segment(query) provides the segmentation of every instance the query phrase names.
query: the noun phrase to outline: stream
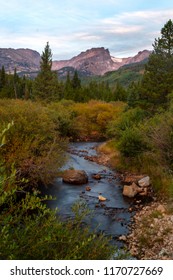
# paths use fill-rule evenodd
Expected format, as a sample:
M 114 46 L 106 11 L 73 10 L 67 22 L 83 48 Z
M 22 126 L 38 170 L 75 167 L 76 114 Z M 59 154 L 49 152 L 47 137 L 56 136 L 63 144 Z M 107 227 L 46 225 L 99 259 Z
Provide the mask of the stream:
M 55 199 L 47 202 L 48 206 L 53 209 L 57 207 L 60 215 L 64 218 L 68 218 L 72 217 L 72 212 L 71 208 L 74 203 L 79 200 L 84 200 L 90 210 L 91 209 L 92 213 L 91 217 L 87 218 L 86 222 L 95 230 L 96 226 L 98 231 L 104 232 L 105 235 L 112 236 L 112 240 L 118 247 L 122 247 L 123 243 L 118 240 L 119 236 L 128 234 L 132 214 L 128 210 L 132 201 L 129 199 L 122 196 L 122 186 L 118 179 L 116 179 L 116 172 L 107 167 L 85 159 L 84 156 L 93 156 L 97 155 L 95 147 L 101 143 L 90 142 L 71 143 L 70 148 L 69 159 L 67 163 L 63 168 L 63 170 L 72 168 L 76 169 L 85 170 L 89 179 L 87 184 L 79 185 L 75 185 L 64 183 L 60 177 L 56 179 L 53 185 L 44 190 L 44 194 L 52 195 Z M 93 174 L 101 174 L 101 179 L 99 180 L 93 179 Z M 99 194 L 107 199 L 103 202 L 99 202 L 98 198 Z M 87 191 L 85 190 L 86 186 L 90 186 L 91 190 Z

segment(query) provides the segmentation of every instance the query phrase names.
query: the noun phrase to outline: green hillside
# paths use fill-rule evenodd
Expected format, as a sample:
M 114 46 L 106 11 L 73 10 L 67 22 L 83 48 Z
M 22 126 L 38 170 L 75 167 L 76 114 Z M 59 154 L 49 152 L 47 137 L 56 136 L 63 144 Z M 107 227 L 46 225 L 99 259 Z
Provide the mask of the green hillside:
M 128 87 L 131 82 L 140 80 L 144 72 L 145 64 L 147 63 L 147 59 L 146 59 L 139 63 L 135 63 L 122 66 L 122 67 L 115 71 L 108 72 L 103 76 L 99 77 L 95 77 L 94 80 L 98 82 L 105 82 L 109 84 L 112 88 L 118 81 L 122 86 L 127 87 Z

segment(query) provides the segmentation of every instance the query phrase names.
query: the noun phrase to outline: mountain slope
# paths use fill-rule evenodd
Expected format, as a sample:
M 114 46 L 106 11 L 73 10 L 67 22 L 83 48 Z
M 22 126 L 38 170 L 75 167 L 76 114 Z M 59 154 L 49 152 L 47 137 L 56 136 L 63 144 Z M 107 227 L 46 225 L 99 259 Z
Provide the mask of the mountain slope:
M 105 72 L 113 70 L 118 64 L 116 63 L 112 60 L 108 49 L 100 48 L 92 48 L 92 49 L 85 51 L 87 52 L 82 52 L 77 56 L 76 56 L 69 60 L 58 61 L 54 61 L 53 64 L 52 69 L 54 70 L 58 70 L 65 67 L 72 67 L 83 72 L 86 72 L 86 75 L 90 76 L 95 75 L 103 75 Z
M 72 67 L 76 69 L 81 72 L 86 73 L 86 76 L 100 75 L 104 75 L 107 72 L 119 69 L 121 67 L 124 65 L 142 61 L 143 60 L 149 57 L 149 56 L 151 52 L 147 50 L 142 51 L 133 57 L 123 58 L 119 58 L 111 57 L 109 50 L 102 47 L 103 48 L 93 48 L 84 52 L 83 52 L 69 60 L 54 61 L 52 67 L 53 70 L 59 70 L 65 67 Z
M 79 72 L 81 76 L 91 77 L 92 76 L 101 76 L 108 72 L 116 70 L 125 65 L 133 63 L 140 62 L 145 59 L 149 56 L 151 52 L 147 50 L 142 51 L 133 57 L 123 58 L 116 58 L 111 56 L 109 50 L 102 47 L 98 48 L 93 48 L 84 52 L 82 52 L 78 55 L 68 60 L 53 61 L 52 66 L 52 70 L 55 70 L 59 72 L 61 76 L 66 74 L 68 69 L 75 69 Z M 34 72 L 34 76 L 37 75 L 37 71 L 39 71 L 40 65 L 40 54 L 34 50 L 28 49 L 18 49 L 4 48 L 0 48 L 0 68 L 4 65 L 6 72 L 12 72 L 13 74 L 15 68 L 22 75 L 26 73 L 30 76 L 32 76 L 32 72 Z
M 140 80 L 144 72 L 145 66 L 146 62 L 147 64 L 148 59 L 147 58 L 143 60 L 142 61 L 125 65 L 121 67 L 117 70 L 105 73 L 103 76 L 97 77 L 93 77 L 93 81 L 94 80 L 99 83 L 104 82 L 108 83 L 110 86 L 111 87 L 115 87 L 117 82 L 119 82 L 122 86 L 127 87 L 133 82 L 136 82 Z
M 24 49 L 0 48 L 0 69 L 3 65 L 5 68 L 6 72 L 13 72 L 16 67 L 16 69 L 18 72 L 27 71 L 37 71 L 39 70 L 40 62 L 40 54 L 36 51 L 29 49 Z

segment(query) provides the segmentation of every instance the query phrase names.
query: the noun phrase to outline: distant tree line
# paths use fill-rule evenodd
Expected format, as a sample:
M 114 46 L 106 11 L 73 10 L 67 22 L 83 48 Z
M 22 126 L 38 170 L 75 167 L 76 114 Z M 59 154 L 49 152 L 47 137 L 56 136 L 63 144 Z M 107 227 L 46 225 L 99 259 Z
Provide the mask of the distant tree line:
M 114 89 L 111 89 L 108 83 L 104 82 L 99 83 L 95 81 L 91 81 L 86 85 L 82 85 L 80 78 L 76 69 L 72 78 L 68 72 L 65 82 L 60 81 L 58 78 L 57 72 L 51 70 L 52 66 L 52 53 L 50 47 L 48 42 L 41 56 L 40 70 L 35 80 L 31 80 L 24 76 L 21 78 L 17 73 L 16 68 L 13 74 L 9 74 L 5 73 L 4 65 L 0 71 L 0 98 L 8 98 L 40 100 L 51 101 L 59 101 L 62 99 L 72 100 L 78 102 L 86 102 L 92 99 L 101 100 L 107 101 L 126 100 L 126 90 L 118 83 L 116 84 Z
M 153 51 L 145 68 L 144 74 L 140 82 L 132 82 L 126 90 L 118 81 L 113 88 L 110 88 L 109 84 L 105 82 L 100 83 L 92 80 L 83 86 L 76 70 L 71 78 L 68 72 L 65 82 L 60 81 L 56 71 L 52 71 L 52 53 L 48 42 L 41 56 L 40 70 L 36 78 L 32 81 L 25 77 L 20 78 L 15 70 L 13 75 L 5 73 L 4 66 L 0 71 L 0 98 L 13 98 L 39 100 L 45 100 L 46 102 L 55 101 L 59 101 L 62 99 L 72 100 L 76 102 L 86 102 L 92 99 L 101 100 L 108 102 L 118 100 L 127 102 L 130 107 L 139 106 L 143 108 L 153 108 L 162 107 L 166 105 L 169 99 L 173 89 L 173 23 L 170 19 L 161 30 L 161 37 L 155 40 L 153 46 Z

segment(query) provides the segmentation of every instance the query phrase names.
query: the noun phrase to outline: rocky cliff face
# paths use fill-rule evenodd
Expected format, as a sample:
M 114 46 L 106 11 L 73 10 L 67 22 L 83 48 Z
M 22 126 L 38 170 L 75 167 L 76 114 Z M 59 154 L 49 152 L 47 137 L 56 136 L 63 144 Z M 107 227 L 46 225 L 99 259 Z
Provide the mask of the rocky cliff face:
M 36 51 L 29 49 L 24 49 L 0 48 L 0 69 L 3 65 L 5 68 L 6 72 L 13 72 L 16 67 L 16 70 L 20 72 L 25 71 L 37 71 L 39 70 L 40 62 L 40 54 Z
M 53 70 L 58 70 L 64 67 L 72 67 L 83 72 L 85 72 L 89 75 L 103 75 L 105 72 L 110 71 L 114 68 L 114 61 L 112 60 L 108 49 L 104 49 L 103 47 L 101 48 L 93 48 L 85 52 L 81 52 L 78 56 L 76 56 L 69 60 L 59 61 L 54 61 L 52 66 Z
M 102 75 L 106 73 L 107 72 L 119 69 L 123 65 L 132 63 L 139 62 L 149 57 L 149 56 L 151 52 L 147 50 L 142 51 L 133 57 L 123 58 L 116 58 L 111 56 L 108 49 L 102 47 L 100 48 L 93 48 L 84 52 L 83 52 L 69 60 L 54 61 L 52 67 L 53 70 L 57 70 L 61 69 L 65 67 L 72 67 L 84 73 L 85 71 L 87 75 Z
M 102 75 L 109 71 L 113 71 L 118 69 L 123 65 L 132 63 L 139 62 L 145 59 L 149 56 L 151 52 L 147 50 L 142 51 L 133 57 L 123 58 L 116 58 L 111 56 L 108 49 L 101 47 L 99 48 L 93 48 L 84 52 L 82 52 L 78 55 L 74 57 L 69 60 L 53 61 L 52 70 L 59 70 L 65 67 L 71 67 L 80 71 L 84 75 L 88 76 L 97 75 Z M 11 72 L 12 74 L 15 68 L 16 68 L 18 72 L 27 72 L 38 71 L 40 66 L 40 54 L 34 50 L 28 49 L 22 49 L 0 48 L 0 69 L 4 65 L 6 72 Z

